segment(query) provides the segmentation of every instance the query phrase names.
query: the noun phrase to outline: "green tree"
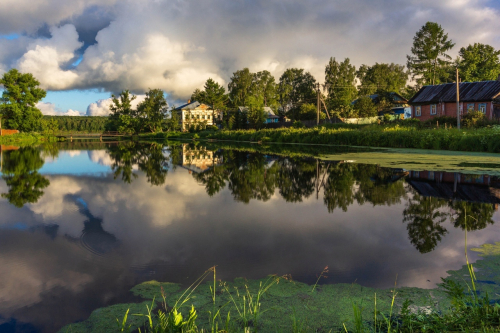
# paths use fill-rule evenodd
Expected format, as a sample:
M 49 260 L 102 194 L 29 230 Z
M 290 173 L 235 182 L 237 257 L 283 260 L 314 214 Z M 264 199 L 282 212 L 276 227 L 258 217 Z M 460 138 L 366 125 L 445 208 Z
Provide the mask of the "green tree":
M 377 63 L 372 66 L 362 65 L 358 70 L 356 74 L 360 82 L 358 89 L 360 95 L 365 95 L 380 94 L 394 92 L 400 94 L 404 91 L 408 77 L 408 73 L 403 65 L 394 64 L 394 63 L 389 64 L 383 63 Z
M 353 110 L 351 104 L 357 95 L 356 82 L 356 67 L 350 64 L 350 59 L 346 58 L 342 63 L 337 62 L 335 58 L 331 58 L 325 69 L 325 87 L 328 92 L 328 96 L 327 100 L 329 107 L 333 113 L 340 117 L 349 117 L 353 115 L 352 112 Z
M 294 120 L 298 119 L 300 105 L 304 103 L 316 102 L 316 90 L 315 92 L 316 80 L 309 72 L 304 72 L 304 69 L 292 68 L 288 68 L 282 75 L 279 80 L 278 93 L 279 102 L 281 106 L 282 113 L 286 114 Z
M 249 68 L 245 68 L 234 72 L 232 76 L 228 85 L 228 89 L 229 97 L 231 101 L 231 105 L 236 108 L 239 106 L 246 106 L 247 102 L 247 97 L 252 94 L 252 87 L 254 84 L 254 74 L 250 72 Z
M 173 106 L 170 111 L 170 116 L 165 122 L 166 127 L 165 125 L 167 131 L 175 131 L 180 130 L 181 125 L 180 122 L 180 116 L 178 112 L 176 111 L 175 110 L 175 106 Z
M 263 126 L 266 119 L 266 116 L 264 110 L 264 102 L 262 96 L 251 96 L 247 97 L 247 108 L 248 106 L 247 117 L 248 121 L 251 127 L 259 129 Z
M 269 71 L 262 71 L 255 74 L 254 73 L 254 77 L 252 89 L 252 94 L 255 96 L 261 96 L 264 102 L 264 106 L 269 107 L 276 109 L 278 104 L 277 97 L 277 87 L 274 76 L 273 77 Z
M 460 76 L 463 81 L 471 82 L 492 80 L 496 80 L 500 72 L 500 62 L 499 58 L 500 54 L 500 50 L 495 50 L 492 46 L 479 43 L 475 43 L 474 45 L 470 45 L 466 47 L 462 47 L 459 52 L 458 69 L 459 67 Z
M 377 111 L 377 107 L 373 101 L 369 96 L 362 96 L 356 101 L 354 105 L 355 115 L 360 118 L 377 116 L 378 112 Z
M 223 110 L 227 102 L 227 96 L 225 93 L 225 88 L 217 83 L 213 79 L 209 78 L 206 82 L 204 88 L 205 89 L 202 103 L 209 105 L 213 110 Z
M 16 69 L 12 69 L 5 73 L 0 80 L 0 84 L 4 85 L 0 106 L 0 113 L 2 116 L 4 126 L 11 129 L 17 129 L 24 132 L 37 131 L 40 127 L 40 121 L 42 117 L 42 113 L 35 105 L 46 96 L 46 92 L 37 86 L 41 84 L 30 73 L 22 74 Z
M 416 34 L 413 40 L 413 45 L 411 49 L 412 55 L 407 55 L 407 67 L 410 71 L 414 80 L 415 78 L 418 85 L 435 85 L 445 81 L 448 75 L 451 57 L 446 53 L 453 48 L 455 44 L 450 40 L 448 40 L 448 34 L 445 33 L 443 28 L 439 24 L 432 22 L 427 22 Z
M 2 177 L 5 181 L 8 188 L 8 192 L 1 195 L 2 197 L 7 199 L 10 203 L 20 208 L 29 203 L 36 203 L 44 194 L 43 189 L 47 187 L 50 183 L 48 179 L 37 172 L 43 166 L 44 161 L 40 154 L 40 150 L 33 147 L 25 147 L 18 150 L 8 151 L 4 153 L 3 167 L 2 172 Z
M 305 103 L 300 106 L 299 111 L 298 119 L 301 120 L 316 120 L 317 118 L 317 107 L 315 104 L 309 103 Z M 320 119 L 324 119 L 326 118 L 326 114 L 322 111 L 320 114 Z
M 139 125 L 136 116 L 136 110 L 133 109 L 131 105 L 132 101 L 136 99 L 136 96 L 132 95 L 128 90 L 123 90 L 118 96 L 112 95 L 112 103 L 110 107 L 111 112 L 108 118 L 108 121 L 106 125 L 106 130 L 111 130 L 118 131 L 122 133 L 134 133 L 138 132 Z
M 52 117 L 47 119 L 43 118 L 40 121 L 40 127 L 43 133 L 47 135 L 52 135 L 58 131 L 59 129 L 59 122 L 55 119 Z
M 138 105 L 137 110 L 137 116 L 139 119 L 140 129 L 143 130 L 147 129 L 151 132 L 156 133 L 162 130 L 162 125 L 167 117 L 168 109 L 168 105 L 166 100 L 164 96 L 164 92 L 160 89 L 150 89 L 146 94 L 145 100 Z

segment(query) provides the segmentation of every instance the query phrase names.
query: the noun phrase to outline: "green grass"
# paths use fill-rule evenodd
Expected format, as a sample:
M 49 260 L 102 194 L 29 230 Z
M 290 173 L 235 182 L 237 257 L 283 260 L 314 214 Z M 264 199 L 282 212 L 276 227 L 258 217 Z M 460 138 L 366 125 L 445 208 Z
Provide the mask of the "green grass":
M 137 285 L 130 291 L 146 300 L 142 303 L 120 304 L 95 310 L 87 320 L 64 327 L 61 332 L 116 332 L 140 330 L 146 332 L 389 332 L 500 332 L 500 243 L 484 245 L 477 250 L 483 258 L 474 264 L 475 271 L 467 260 L 460 270 L 450 272 L 434 290 L 395 286 L 389 289 L 373 289 L 354 284 L 332 284 L 312 286 L 292 280 L 288 277 L 271 276 L 260 280 L 249 280 L 238 278 L 231 282 L 217 281 L 215 268 L 209 269 L 187 289 L 183 289 L 177 284 L 152 281 Z
M 58 140 L 55 137 L 47 136 L 35 133 L 20 133 L 16 134 L 3 136 L 0 136 L 0 144 L 7 145 L 23 145 L 39 143 L 44 142 L 54 142 Z
M 477 129 L 468 129 L 458 130 L 453 128 L 449 129 L 420 129 L 416 127 L 396 125 L 392 126 L 366 125 L 362 127 L 329 127 L 323 126 L 305 129 L 296 129 L 292 128 L 252 130 L 222 131 L 207 131 L 198 133 L 199 139 L 210 139 L 249 142 L 261 142 L 311 144 L 342 145 L 380 147 L 405 148 L 484 152 L 500 153 L 500 127 L 495 126 Z M 178 138 L 191 138 L 187 133 Z

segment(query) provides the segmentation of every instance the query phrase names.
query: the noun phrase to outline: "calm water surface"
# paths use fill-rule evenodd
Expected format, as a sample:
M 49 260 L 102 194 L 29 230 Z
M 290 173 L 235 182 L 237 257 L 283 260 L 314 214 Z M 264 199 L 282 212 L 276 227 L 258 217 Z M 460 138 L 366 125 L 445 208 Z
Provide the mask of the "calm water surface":
M 127 291 L 136 284 L 150 280 L 190 283 L 209 267 L 217 265 L 218 278 L 225 280 L 237 277 L 261 278 L 269 274 L 291 274 L 295 280 L 312 283 L 325 266 L 329 267 L 328 278 L 321 283 L 355 282 L 370 287 L 389 288 L 398 275 L 398 285 L 433 288 L 449 270 L 458 269 L 464 264 L 464 211 L 473 212 L 478 218 L 468 229 L 468 246 L 474 247 L 500 240 L 498 178 L 492 175 L 471 175 L 446 172 L 418 172 L 338 161 L 326 162 L 310 158 L 278 156 L 190 144 L 99 144 L 83 143 L 31 148 L 3 147 L 0 191 L 0 332 L 54 332 L 69 323 L 85 319 L 98 307 L 135 300 Z

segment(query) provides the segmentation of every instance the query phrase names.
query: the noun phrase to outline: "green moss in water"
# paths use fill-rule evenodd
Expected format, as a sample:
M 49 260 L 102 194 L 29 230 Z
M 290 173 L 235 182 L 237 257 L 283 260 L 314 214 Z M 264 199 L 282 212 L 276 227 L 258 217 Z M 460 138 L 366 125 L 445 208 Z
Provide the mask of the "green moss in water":
M 120 332 L 120 327 L 117 321 L 117 318 L 121 323 L 128 309 L 129 309 L 129 313 L 127 322 L 127 326 L 131 324 L 131 330 L 133 330 L 143 326 L 146 319 L 145 317 L 137 316 L 131 314 L 147 313 L 146 305 L 151 306 L 150 300 L 145 302 L 139 303 L 118 304 L 107 307 L 97 309 L 92 312 L 89 318 L 84 321 L 68 325 L 62 328 L 59 332 L 65 333 L 112 332 Z
M 365 322 L 372 322 L 375 308 L 375 296 L 377 301 L 377 310 L 387 315 L 390 310 L 393 293 L 392 289 L 377 289 L 364 287 L 356 284 L 341 284 L 319 285 L 313 293 L 311 285 L 280 278 L 279 283 L 272 286 L 261 299 L 261 314 L 258 325 L 262 332 L 292 331 L 292 316 L 307 331 L 342 331 L 344 322 L 348 329 L 354 329 L 353 303 L 360 308 Z M 208 328 L 209 313 L 221 309 L 221 317 L 225 319 L 229 311 L 233 328 L 237 329 L 241 322 L 238 310 L 232 300 L 242 309 L 243 295 L 247 295 L 247 287 L 251 295 L 255 298 L 261 284 L 265 285 L 270 279 L 250 280 L 238 278 L 231 282 L 217 282 L 216 300 L 214 305 L 210 288 L 213 284 L 213 280 L 200 285 L 191 295 L 181 312 L 186 315 L 192 304 L 196 308 L 198 315 L 197 323 L 199 328 Z M 150 305 L 153 298 L 158 302 L 162 301 L 161 292 L 163 286 L 167 304 L 171 308 L 185 291 L 178 284 L 149 281 L 135 286 L 131 292 L 149 301 L 137 304 L 120 304 L 95 310 L 87 320 L 63 328 L 62 332 L 111 332 L 118 331 L 117 318 L 121 321 L 128 308 L 131 313 L 147 313 L 146 305 Z M 484 245 L 473 251 L 478 251 L 483 258 L 474 263 L 477 279 L 476 287 L 481 296 L 487 293 L 492 301 L 500 301 L 500 243 Z M 404 287 L 395 289 L 397 293 L 393 314 L 398 314 L 404 301 L 409 298 L 413 303 L 412 310 L 430 310 L 442 313 L 448 312 L 451 304 L 442 288 L 426 289 Z M 452 279 L 464 285 L 471 283 L 466 265 L 460 269 L 449 273 L 448 279 Z M 133 329 L 141 326 L 143 318 L 129 315 L 129 322 Z

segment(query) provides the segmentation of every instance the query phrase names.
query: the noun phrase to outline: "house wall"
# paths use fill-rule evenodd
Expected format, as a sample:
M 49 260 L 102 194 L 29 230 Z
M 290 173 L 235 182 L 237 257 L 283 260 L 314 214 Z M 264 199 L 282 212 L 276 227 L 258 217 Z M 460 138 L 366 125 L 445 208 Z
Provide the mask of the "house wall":
M 180 119 L 182 132 L 188 130 L 190 125 L 193 125 L 197 123 L 201 123 L 206 122 L 206 126 L 210 126 L 214 124 L 214 110 L 198 109 L 194 109 L 192 110 L 182 110 Z
M 412 113 L 412 118 L 415 118 L 424 121 L 437 117 L 441 116 L 445 116 L 456 117 L 457 110 L 456 101 L 452 103 L 441 103 L 435 104 L 437 108 L 435 116 L 430 114 L 431 108 L 431 104 L 421 105 L 421 116 L 416 116 L 416 105 L 411 105 Z M 486 114 L 487 119 L 493 119 L 493 105 L 492 101 L 485 101 L 483 102 L 477 102 L 473 103 L 465 102 L 460 102 L 461 114 L 466 114 L 468 105 L 474 105 L 474 111 L 479 111 L 479 104 L 486 104 Z

